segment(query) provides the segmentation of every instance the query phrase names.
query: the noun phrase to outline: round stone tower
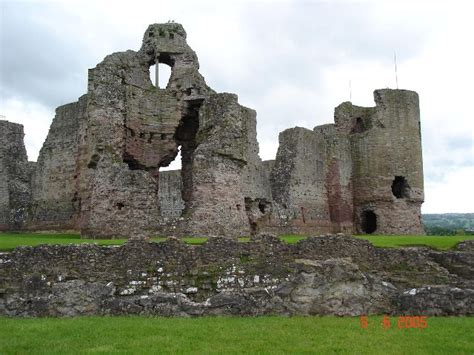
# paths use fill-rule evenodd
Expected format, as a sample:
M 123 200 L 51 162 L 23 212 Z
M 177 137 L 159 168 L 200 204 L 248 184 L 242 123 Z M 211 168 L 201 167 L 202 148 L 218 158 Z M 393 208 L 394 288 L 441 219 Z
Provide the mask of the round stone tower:
M 354 208 L 354 228 L 357 233 L 404 234 L 424 234 L 420 208 L 424 198 L 423 187 L 423 172 L 419 104 L 418 94 L 412 91 L 384 89 L 373 92 L 376 106 L 372 108 L 361 108 L 345 102 L 336 109 L 336 125 L 350 134 Z

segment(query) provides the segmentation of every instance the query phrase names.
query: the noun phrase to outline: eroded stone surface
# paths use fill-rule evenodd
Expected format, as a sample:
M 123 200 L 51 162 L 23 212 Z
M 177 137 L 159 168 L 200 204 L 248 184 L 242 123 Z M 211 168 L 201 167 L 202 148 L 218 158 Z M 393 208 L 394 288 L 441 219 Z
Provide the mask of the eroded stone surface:
M 141 314 L 171 316 L 288 314 L 293 315 L 356 315 L 379 314 L 432 315 L 474 315 L 473 293 L 474 289 L 473 279 L 460 274 L 453 274 L 436 261 L 430 250 L 417 248 L 391 249 L 374 248 L 370 243 L 350 237 L 329 235 L 308 238 L 294 245 L 287 245 L 273 235 L 259 235 L 244 244 L 227 237 L 210 238 L 203 246 L 187 245 L 175 237 L 161 243 L 155 243 L 133 240 L 120 247 L 101 247 L 94 245 L 20 247 L 11 252 L 0 254 L 0 315 L 17 316 L 60 316 L 122 314 Z M 463 251 L 450 251 L 472 268 L 474 263 L 474 255 L 471 250 Z
M 29 208 L 31 196 L 31 175 L 34 169 L 34 163 L 29 163 L 27 159 L 27 155 L 23 140 L 24 134 L 22 125 L 0 120 L 0 221 L 0 230 L 16 230 L 24 228 L 25 221 L 29 218 Z

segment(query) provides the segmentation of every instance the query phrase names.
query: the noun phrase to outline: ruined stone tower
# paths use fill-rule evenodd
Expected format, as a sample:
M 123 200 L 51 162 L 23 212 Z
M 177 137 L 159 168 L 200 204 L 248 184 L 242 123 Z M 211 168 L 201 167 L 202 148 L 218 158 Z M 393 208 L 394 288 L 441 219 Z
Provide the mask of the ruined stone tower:
M 349 133 L 352 163 L 354 210 L 354 223 L 356 231 L 360 233 L 405 234 L 423 234 L 420 208 L 424 198 L 423 189 L 423 171 L 421 147 L 421 134 L 418 96 L 415 92 L 403 90 L 377 90 L 374 94 L 376 106 L 372 108 L 364 108 L 345 103 L 336 108 L 335 115 L 336 124 L 345 133 Z
M 35 168 L 28 169 L 21 131 L 12 138 L 10 123 L 1 121 L 1 139 L 22 151 L 13 155 L 1 150 L 0 225 L 2 229 L 20 228 L 35 229 L 75 229 L 88 236 L 107 237 L 142 235 L 247 235 L 261 231 L 308 234 L 327 232 L 398 233 L 421 234 L 420 206 L 423 200 L 423 181 L 417 93 L 401 90 L 376 90 L 374 108 L 361 108 L 345 102 L 335 109 L 335 124 L 316 127 L 313 131 L 303 128 L 288 129 L 280 134 L 280 146 L 275 160 L 262 162 L 258 155 L 255 111 L 240 105 L 235 94 L 217 93 L 208 87 L 200 72 L 196 53 L 187 45 L 184 27 L 175 23 L 152 25 L 146 30 L 140 51 L 127 51 L 110 55 L 89 72 L 87 93 L 76 102 L 59 107 Z M 165 89 L 154 86 L 149 76 L 150 66 L 161 63 L 171 67 L 171 77 Z M 182 169 L 178 171 L 159 171 L 176 158 L 179 150 L 182 157 Z

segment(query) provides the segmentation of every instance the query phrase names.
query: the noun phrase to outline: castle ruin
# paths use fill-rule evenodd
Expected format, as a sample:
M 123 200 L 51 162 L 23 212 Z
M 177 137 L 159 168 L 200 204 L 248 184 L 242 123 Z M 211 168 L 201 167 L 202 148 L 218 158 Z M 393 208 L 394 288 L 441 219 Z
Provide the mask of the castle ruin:
M 423 234 L 420 209 L 423 198 L 423 173 L 418 95 L 413 91 L 384 89 L 374 91 L 375 107 L 357 107 L 346 101 L 335 109 L 335 123 L 318 126 L 312 130 L 296 127 L 281 132 L 276 160 L 260 161 L 256 136 L 256 112 L 239 104 L 236 94 L 214 92 L 200 75 L 197 55 L 186 43 L 186 33 L 180 23 L 151 24 L 144 35 L 142 49 L 111 54 L 89 72 L 87 93 L 76 102 L 59 107 L 36 163 L 28 162 L 23 140 L 23 126 L 0 120 L 0 230 L 79 230 L 83 236 L 102 237 L 124 237 L 148 235 L 204 236 L 213 235 L 242 236 L 263 232 L 282 234 L 359 233 L 395 234 Z M 171 77 L 166 88 L 155 87 L 149 77 L 150 66 L 162 63 L 171 66 Z M 179 150 L 182 157 L 181 171 L 160 171 L 176 158 Z

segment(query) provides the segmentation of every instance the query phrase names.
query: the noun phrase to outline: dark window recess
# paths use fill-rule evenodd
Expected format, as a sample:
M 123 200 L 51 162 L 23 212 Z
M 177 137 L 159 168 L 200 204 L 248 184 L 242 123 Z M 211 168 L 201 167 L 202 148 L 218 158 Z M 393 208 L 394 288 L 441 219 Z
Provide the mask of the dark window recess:
M 154 133 L 152 132 L 150 133 L 149 134 L 148 143 L 151 143 L 154 137 Z
M 162 133 L 161 136 L 161 140 L 165 140 L 166 138 L 166 134 Z
M 123 156 L 123 162 L 127 164 L 130 170 L 137 170 L 145 168 L 131 155 L 126 152 L 125 152 Z
M 258 227 L 256 222 L 250 222 L 251 233 L 254 234 L 257 232 L 257 227 Z
M 355 118 L 353 126 L 351 133 L 361 133 L 365 131 L 364 123 L 362 118 L 360 117 L 356 117 L 358 118 Z
M 266 211 L 266 207 L 267 207 L 265 203 L 264 202 L 260 202 L 258 205 L 258 207 L 260 211 L 260 212 L 264 214 Z
M 90 161 L 87 166 L 87 167 L 92 169 L 96 169 L 98 162 L 100 159 L 99 155 L 97 154 L 93 154 Z
M 371 210 L 367 210 L 362 212 L 361 219 L 361 228 L 364 233 L 371 234 L 375 232 L 377 228 L 377 217 L 375 213 Z
M 133 131 L 132 129 L 127 127 L 126 129 L 127 135 L 127 136 L 132 137 L 136 136 L 135 135 L 134 129 Z
M 244 199 L 245 207 L 245 211 L 250 212 L 251 210 L 253 200 L 251 198 L 245 197 Z
M 408 198 L 410 194 L 410 187 L 405 177 L 401 176 L 395 176 L 395 178 L 392 183 L 391 189 L 394 196 L 399 199 L 402 198 Z
M 119 201 L 116 205 L 116 206 L 118 210 L 123 210 L 121 209 L 125 206 L 124 203 L 120 202 Z

